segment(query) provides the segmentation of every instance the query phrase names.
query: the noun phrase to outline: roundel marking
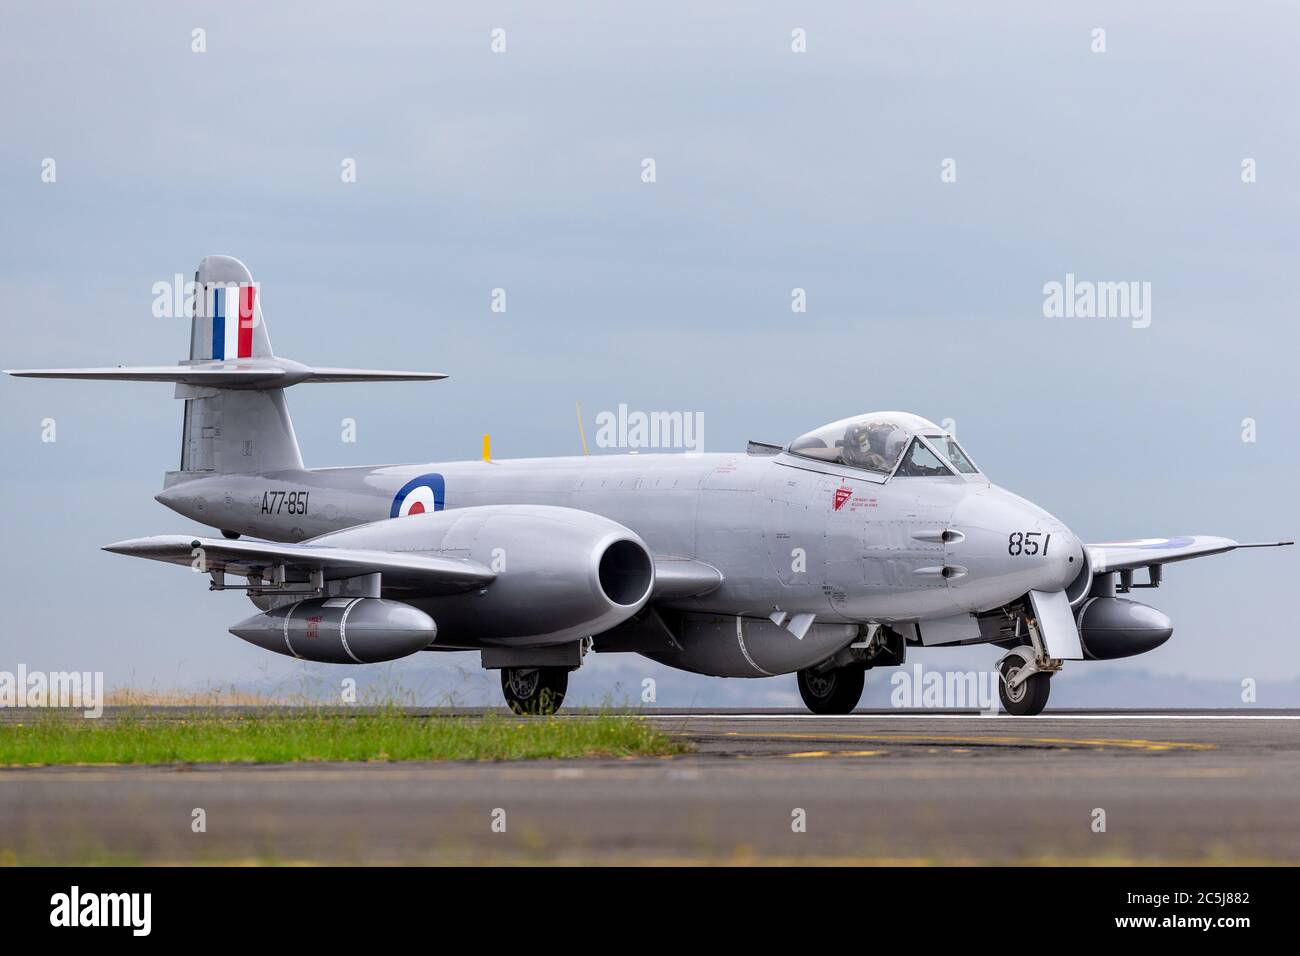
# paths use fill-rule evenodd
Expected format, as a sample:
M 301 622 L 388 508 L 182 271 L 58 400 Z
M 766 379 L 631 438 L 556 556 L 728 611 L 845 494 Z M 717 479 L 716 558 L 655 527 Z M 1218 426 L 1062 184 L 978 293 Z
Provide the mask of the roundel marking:
M 445 497 L 445 482 L 442 475 L 434 473 L 419 476 L 409 481 L 399 489 L 394 497 L 390 510 L 390 518 L 440 511 L 444 509 Z

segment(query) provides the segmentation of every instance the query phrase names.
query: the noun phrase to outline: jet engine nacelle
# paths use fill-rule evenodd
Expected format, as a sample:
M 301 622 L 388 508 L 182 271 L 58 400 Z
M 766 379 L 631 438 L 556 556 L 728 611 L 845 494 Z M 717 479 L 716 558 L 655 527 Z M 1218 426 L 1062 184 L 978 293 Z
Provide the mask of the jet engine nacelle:
M 314 539 L 316 545 L 434 553 L 470 559 L 491 569 L 497 576 L 487 587 L 462 594 L 413 596 L 405 599 L 437 620 L 441 644 L 467 646 L 565 643 L 603 632 L 627 620 L 644 606 L 656 584 L 653 558 L 643 541 L 627 527 L 597 514 L 557 506 L 501 505 L 472 507 L 410 515 L 374 523 Z
M 1081 641 L 1086 657 L 1095 660 L 1109 660 L 1141 654 L 1160 646 L 1173 634 L 1172 620 L 1156 609 L 1138 602 L 1118 597 L 1092 597 L 1083 602 L 1079 609 L 1077 619 Z
M 378 598 L 327 598 L 302 601 L 253 616 L 231 628 L 231 633 L 264 649 L 310 661 L 327 663 L 364 664 L 385 662 L 413 654 L 433 642 L 437 633 L 436 623 L 427 614 L 407 604 Z

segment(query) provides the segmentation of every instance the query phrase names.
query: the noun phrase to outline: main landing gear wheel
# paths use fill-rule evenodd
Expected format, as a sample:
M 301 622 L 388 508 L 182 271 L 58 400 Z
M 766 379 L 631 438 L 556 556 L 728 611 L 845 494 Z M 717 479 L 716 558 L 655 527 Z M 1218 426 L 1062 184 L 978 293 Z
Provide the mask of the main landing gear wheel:
M 501 684 L 507 704 L 514 713 L 520 715 L 550 715 L 556 713 L 562 704 L 568 686 L 568 669 L 557 667 L 535 667 L 531 668 L 502 668 L 501 673 Z
M 831 669 L 819 672 L 812 669 L 798 671 L 797 678 L 799 692 L 807 708 L 814 714 L 839 715 L 851 713 L 857 706 L 864 688 L 865 672 L 863 668 L 848 667 Z
M 1013 679 L 1029 662 L 1024 658 L 1012 652 L 998 663 L 998 669 L 1001 676 L 999 683 L 999 694 L 1003 710 L 1009 714 L 1019 716 L 1039 715 L 1044 709 L 1048 700 L 1050 689 L 1050 674 L 1041 672 L 1033 673 L 1014 688 L 1010 686 Z

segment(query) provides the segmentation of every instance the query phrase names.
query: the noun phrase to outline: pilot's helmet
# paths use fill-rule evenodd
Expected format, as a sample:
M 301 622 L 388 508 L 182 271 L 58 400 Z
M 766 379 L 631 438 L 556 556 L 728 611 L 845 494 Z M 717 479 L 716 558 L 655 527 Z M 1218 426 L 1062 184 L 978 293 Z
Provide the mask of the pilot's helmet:
M 871 451 L 883 457 L 887 457 L 887 449 L 890 436 L 899 429 L 889 422 L 872 422 L 865 426 L 869 439 Z
M 887 438 L 885 444 L 885 451 L 883 456 L 886 462 L 891 464 L 895 461 L 901 453 L 908 438 L 907 432 L 900 428 L 895 428 L 893 432 Z
M 847 427 L 842 443 L 842 454 L 845 461 L 852 464 L 861 462 L 871 451 L 869 426 L 857 423 L 853 423 Z

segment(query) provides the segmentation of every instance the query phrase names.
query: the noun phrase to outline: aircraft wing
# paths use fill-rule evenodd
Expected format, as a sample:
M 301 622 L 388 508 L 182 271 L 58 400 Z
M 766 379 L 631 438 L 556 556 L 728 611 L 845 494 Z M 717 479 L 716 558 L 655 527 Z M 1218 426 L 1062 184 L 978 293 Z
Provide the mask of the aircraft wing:
M 494 571 L 472 560 L 415 552 L 394 552 L 309 545 L 206 538 L 183 535 L 162 535 L 121 541 L 103 547 L 108 552 L 161 561 L 208 571 L 221 571 L 241 576 L 262 572 L 269 567 L 284 565 L 286 582 L 306 582 L 314 572 L 322 572 L 326 580 L 343 579 L 376 572 L 383 573 L 385 583 L 403 587 L 414 587 L 431 594 L 453 594 L 484 587 L 496 578 Z
M 1222 553 L 1241 548 L 1277 547 L 1291 545 L 1291 541 L 1252 543 L 1241 543 L 1228 538 L 1213 536 L 1183 536 L 1170 538 L 1147 538 L 1085 545 L 1095 573 L 1104 573 L 1158 565 Z

